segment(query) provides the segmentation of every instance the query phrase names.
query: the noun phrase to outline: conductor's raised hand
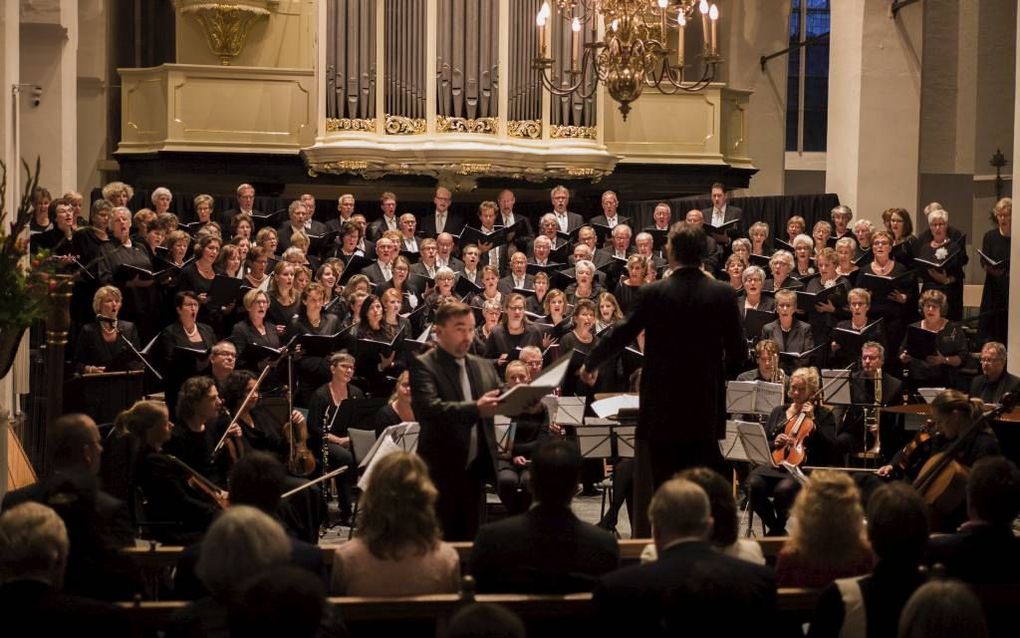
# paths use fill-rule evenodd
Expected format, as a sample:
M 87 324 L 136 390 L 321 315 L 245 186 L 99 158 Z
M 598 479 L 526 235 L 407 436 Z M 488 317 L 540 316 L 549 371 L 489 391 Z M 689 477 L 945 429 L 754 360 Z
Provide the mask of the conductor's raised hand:
M 592 371 L 587 370 L 586 366 L 582 364 L 582 367 L 578 371 L 578 375 L 582 382 L 583 382 L 587 385 L 593 385 L 597 380 L 598 374 L 598 370 Z
M 500 390 L 496 389 L 487 392 L 480 397 L 476 402 L 480 417 L 486 418 L 494 416 L 497 412 L 499 405 L 499 400 Z

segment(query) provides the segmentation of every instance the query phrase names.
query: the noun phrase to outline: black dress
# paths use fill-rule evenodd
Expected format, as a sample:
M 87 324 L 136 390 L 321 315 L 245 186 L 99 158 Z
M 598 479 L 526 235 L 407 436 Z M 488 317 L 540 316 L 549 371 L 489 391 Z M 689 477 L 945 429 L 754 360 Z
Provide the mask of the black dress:
M 81 326 L 87 323 L 94 314 L 92 307 L 93 297 L 99 286 L 99 266 L 98 261 L 103 248 L 111 242 L 99 238 L 93 228 L 87 227 L 77 230 L 72 237 L 72 252 L 87 272 L 75 280 L 72 289 L 71 316 L 73 326 Z
M 330 471 L 343 467 L 349 468 L 338 478 L 339 492 L 339 507 L 341 516 L 346 517 L 351 513 L 353 501 L 353 490 L 357 477 L 351 445 L 345 447 L 332 443 L 326 443 L 324 449 L 324 437 L 326 433 L 341 437 L 348 436 L 345 425 L 337 423 L 335 426 L 333 422 L 341 404 L 334 403 L 328 382 L 316 389 L 311 398 L 308 415 L 308 447 L 316 457 L 319 472 Z M 364 398 L 364 394 L 357 386 L 347 385 L 348 396 L 347 400 Z M 324 467 L 324 456 L 326 463 Z
M 125 281 L 114 281 L 117 270 L 122 265 L 129 265 L 152 271 L 153 265 L 145 249 L 136 244 L 129 246 L 112 243 L 107 245 L 99 264 L 99 283 L 116 285 L 121 291 L 123 299 L 122 316 L 136 325 L 141 341 L 146 342 L 156 334 L 162 323 L 159 318 L 160 304 L 159 283 L 146 287 L 128 287 Z
M 174 322 L 165 328 L 160 334 L 158 346 L 158 366 L 164 378 L 165 399 L 171 418 L 175 418 L 178 393 L 185 380 L 190 377 L 208 370 L 208 355 L 202 358 L 188 351 L 176 350 L 179 348 L 210 351 L 218 340 L 212 328 L 206 324 L 195 323 L 202 342 L 192 342 L 179 322 Z
M 485 358 L 495 360 L 505 353 L 510 361 L 519 357 L 519 349 L 530 345 L 541 346 L 542 338 L 541 331 L 533 325 L 526 325 L 523 332 L 519 334 L 510 334 L 504 325 L 499 325 L 492 330 L 487 341 L 484 354 Z
M 112 422 L 121 411 L 129 407 L 144 394 L 142 377 L 108 377 L 82 376 L 74 392 L 69 389 L 65 392 L 67 409 L 83 411 L 100 424 Z M 106 372 L 113 372 L 129 370 L 141 370 L 143 366 L 127 345 L 125 339 L 137 348 L 141 347 L 135 326 L 128 321 L 117 321 L 122 336 L 109 343 L 103 339 L 101 326 L 97 321 L 83 325 L 76 342 L 73 361 L 76 373 L 83 374 L 85 366 L 104 367 Z
M 1009 278 L 1010 237 L 1001 235 L 998 228 L 993 228 L 984 235 L 981 251 L 995 261 L 1007 260 L 1001 267 L 1003 271 L 1001 275 L 986 273 L 980 308 L 979 331 L 979 342 L 995 341 L 1005 344 L 1007 341 L 1009 293 L 1010 276 Z
M 898 344 L 902 341 L 907 325 L 916 314 L 918 297 L 916 284 L 912 283 L 906 291 L 907 300 L 902 304 L 887 298 L 872 294 L 868 315 L 869 323 L 881 318 L 889 345 Z M 896 261 L 888 276 L 896 278 L 908 272 L 908 268 L 903 263 Z M 898 353 L 889 348 L 886 352 L 885 362 L 887 366 L 897 366 Z M 863 274 L 869 272 L 876 274 L 870 264 L 862 268 L 859 281 L 864 282 Z
M 304 354 L 294 359 L 294 371 L 296 375 L 297 387 L 294 396 L 294 405 L 301 407 L 308 407 L 315 389 L 330 380 L 331 374 L 328 362 L 326 357 Z M 305 316 L 300 316 L 294 319 L 286 336 L 289 341 L 290 336 L 307 334 L 320 335 L 333 335 L 341 330 L 340 319 L 335 315 L 322 313 L 319 327 L 313 327 Z
M 295 295 L 295 301 L 287 305 L 282 304 L 275 296 L 271 296 L 270 301 L 270 305 L 266 317 L 266 322 L 271 322 L 277 325 L 289 326 L 295 317 L 301 314 L 300 309 L 301 303 L 299 295 Z
M 930 365 L 922 358 L 913 357 L 909 362 L 909 384 L 912 389 L 923 387 L 938 387 L 955 388 L 959 375 L 958 369 L 946 364 Z M 967 348 L 967 341 L 966 336 L 960 324 L 955 322 L 949 321 L 936 337 L 936 345 L 937 353 L 946 357 L 956 355 L 966 358 Z M 905 337 L 900 346 L 899 353 L 907 349 L 907 340 Z M 911 325 L 919 327 L 923 324 L 919 322 Z
M 936 290 L 943 292 L 947 296 L 948 309 L 944 317 L 959 322 L 963 317 L 964 267 L 968 262 L 965 248 L 961 242 L 950 241 L 944 245 L 948 257 L 958 250 L 957 257 L 952 259 L 944 270 L 945 274 L 952 277 L 953 281 L 949 284 L 942 284 L 935 281 L 929 274 L 929 266 L 915 261 L 915 269 L 921 282 L 921 291 Z M 918 243 L 916 247 L 915 258 L 936 262 L 940 261 L 936 256 L 936 252 L 941 249 L 932 248 L 930 242 Z
M 633 306 L 639 293 L 641 286 L 633 286 L 628 284 L 622 279 L 617 286 L 614 293 L 624 315 L 626 315 Z

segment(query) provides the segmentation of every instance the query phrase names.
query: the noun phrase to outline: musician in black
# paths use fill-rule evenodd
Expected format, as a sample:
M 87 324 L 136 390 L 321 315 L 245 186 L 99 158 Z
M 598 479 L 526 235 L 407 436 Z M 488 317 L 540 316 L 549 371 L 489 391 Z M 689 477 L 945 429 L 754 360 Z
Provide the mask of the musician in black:
M 503 440 L 497 440 L 499 458 L 497 462 L 497 479 L 496 492 L 510 515 L 526 511 L 531 504 L 532 496 L 530 489 L 530 460 L 533 453 L 542 443 L 550 438 L 549 421 L 548 413 L 544 405 L 538 404 L 532 410 L 514 417 L 511 423 L 512 431 Z M 516 359 L 507 365 L 505 376 L 508 389 L 529 381 L 528 367 L 522 362 Z
M 765 429 L 775 451 L 793 443 L 793 436 L 788 434 L 802 415 L 801 428 L 807 419 L 813 420 L 814 428 L 803 442 L 806 453 L 803 465 L 818 466 L 831 466 L 837 463 L 835 420 L 830 410 L 818 404 L 819 377 L 816 368 L 799 368 L 790 375 L 789 395 L 790 401 L 786 406 L 777 406 L 769 416 Z M 749 501 L 752 509 L 761 519 L 767 536 L 781 536 L 786 534 L 786 524 L 788 513 L 799 490 L 799 484 L 784 467 L 759 466 L 753 470 L 748 478 Z
M 362 390 L 351 384 L 355 369 L 355 358 L 345 352 L 338 352 L 329 357 L 328 363 L 332 378 L 313 393 L 308 410 L 309 449 L 317 455 L 320 471 L 324 472 L 346 467 L 347 471 L 336 478 L 339 489 L 339 516 L 342 524 L 349 525 L 352 511 L 353 491 L 357 476 L 350 440 L 344 423 L 336 423 L 336 417 L 343 402 L 349 399 L 364 399 Z
M 851 405 L 840 415 L 837 442 L 840 453 L 847 454 L 865 451 L 880 453 L 882 449 L 895 450 L 902 444 L 898 415 L 880 412 L 879 408 L 902 404 L 903 395 L 903 382 L 883 371 L 884 349 L 880 342 L 868 341 L 862 346 L 860 370 L 854 373 L 850 381 L 850 393 Z
M 953 461 L 965 468 L 970 468 L 978 459 L 1000 454 L 999 442 L 987 421 L 975 430 L 970 427 L 982 415 L 983 403 L 978 399 L 972 399 L 958 390 L 945 390 L 937 395 L 932 405 L 932 426 L 920 432 L 913 441 L 893 456 L 891 463 L 878 469 L 878 476 L 907 480 L 915 483 L 930 472 L 924 470 L 926 463 L 938 454 L 949 452 Z M 933 531 L 952 532 L 966 519 L 966 505 L 962 490 L 956 504 L 943 501 L 933 508 Z M 924 497 L 932 491 L 919 488 Z
M 229 471 L 229 458 L 226 453 L 212 454 L 220 437 L 216 424 L 222 406 L 217 388 L 213 378 L 206 376 L 195 376 L 185 381 L 178 396 L 176 425 L 163 449 L 183 461 L 194 470 L 221 487 L 226 485 L 226 478 Z M 229 436 L 240 437 L 240 427 L 234 423 Z

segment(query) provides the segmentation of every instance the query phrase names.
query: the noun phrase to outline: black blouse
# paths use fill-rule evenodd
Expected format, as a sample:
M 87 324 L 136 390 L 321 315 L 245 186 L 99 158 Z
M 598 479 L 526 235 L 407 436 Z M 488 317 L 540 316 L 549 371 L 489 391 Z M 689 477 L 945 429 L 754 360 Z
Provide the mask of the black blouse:
M 140 369 L 142 363 L 137 360 L 123 340 L 126 339 L 137 348 L 141 347 L 137 330 L 131 322 L 120 320 L 117 325 L 123 338 L 119 337 L 112 342 L 108 342 L 103 339 L 101 325 L 97 322 L 90 323 L 83 326 L 78 336 L 73 359 L 77 372 L 82 373 L 86 365 L 105 367 L 107 372 L 131 369 Z

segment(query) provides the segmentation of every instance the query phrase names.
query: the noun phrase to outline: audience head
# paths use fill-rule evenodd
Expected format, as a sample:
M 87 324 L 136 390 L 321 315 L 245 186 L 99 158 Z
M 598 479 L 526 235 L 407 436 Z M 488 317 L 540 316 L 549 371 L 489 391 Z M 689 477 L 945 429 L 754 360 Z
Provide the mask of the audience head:
M 86 470 L 93 475 L 98 474 L 103 448 L 101 435 L 93 419 L 85 414 L 71 413 L 57 418 L 47 433 L 48 441 L 47 450 L 52 468 L 56 470 Z
M 710 539 L 715 545 L 722 547 L 730 546 L 737 541 L 738 531 L 738 519 L 736 502 L 733 495 L 731 483 L 715 471 L 705 467 L 698 467 L 684 470 L 677 474 L 677 478 L 684 479 L 697 485 L 704 490 L 709 499 L 713 527 Z
M 668 253 L 673 261 L 680 266 L 700 266 L 702 255 L 707 251 L 707 237 L 702 229 L 688 222 L 678 222 L 670 228 L 668 240 Z
M 500 605 L 491 603 L 471 603 L 459 609 L 450 619 L 446 634 L 447 638 L 524 638 L 526 634 L 525 626 L 520 618 L 513 612 Z
M 287 565 L 271 568 L 254 576 L 243 584 L 240 594 L 229 604 L 228 619 L 231 636 L 244 636 L 250 638 L 277 638 L 284 635 L 290 638 L 314 638 L 320 636 L 324 615 L 331 613 L 327 603 L 325 587 L 321 579 L 305 569 Z
M 70 544 L 66 527 L 62 519 L 51 507 L 35 502 L 26 502 L 3 512 L 0 516 L 0 583 L 26 579 L 43 581 L 58 590 L 62 587 Z
M 661 485 L 652 497 L 648 512 L 655 544 L 660 551 L 671 542 L 680 539 L 690 539 L 705 540 L 709 538 L 714 522 L 712 518 L 709 498 L 703 488 L 691 481 L 683 478 L 673 478 Z
M 868 551 L 864 525 L 864 515 L 861 505 L 859 492 L 852 479 L 846 473 L 829 470 L 816 470 L 796 497 L 792 510 L 792 517 L 797 520 L 786 546 L 813 565 L 837 567 L 861 561 L 861 553 Z
M 967 479 L 967 498 L 969 518 L 973 521 L 979 521 L 1002 527 L 1010 527 L 1015 518 L 1020 514 L 1020 471 L 1012 461 L 1002 456 L 994 456 L 981 459 L 974 464 Z
M 927 505 L 911 485 L 901 482 L 894 482 L 883 485 L 872 494 L 867 505 L 867 531 L 869 540 L 878 559 L 882 561 L 895 561 L 905 563 L 919 563 L 923 557 L 929 534 L 929 527 L 927 513 Z
M 236 461 L 231 469 L 228 480 L 231 506 L 244 505 L 254 507 L 271 516 L 275 514 L 285 487 L 286 471 L 281 462 L 269 453 L 258 451 L 248 451 Z
M 581 461 L 579 452 L 575 445 L 563 440 L 554 440 L 543 444 L 536 450 L 532 458 L 530 489 L 536 502 L 541 505 L 553 507 L 568 507 L 576 490 L 580 475 Z
M 401 559 L 410 553 L 420 555 L 431 551 L 440 540 L 440 528 L 434 509 L 438 492 L 429 477 L 426 465 L 418 455 L 403 452 L 394 452 L 377 461 L 368 477 L 368 484 L 361 498 L 363 516 L 356 533 L 374 556 L 380 559 Z
M 196 566 L 196 574 L 214 598 L 229 600 L 237 594 L 242 583 L 270 568 L 284 565 L 288 562 L 291 551 L 291 544 L 281 524 L 267 514 L 253 507 L 242 505 L 234 505 L 225 510 L 210 526 L 202 542 L 202 550 Z
M 936 580 L 927 583 L 916 590 L 907 602 L 900 616 L 898 630 L 898 638 L 958 638 L 963 635 L 972 638 L 984 638 L 989 635 L 982 604 L 968 586 L 958 581 L 950 580 Z

